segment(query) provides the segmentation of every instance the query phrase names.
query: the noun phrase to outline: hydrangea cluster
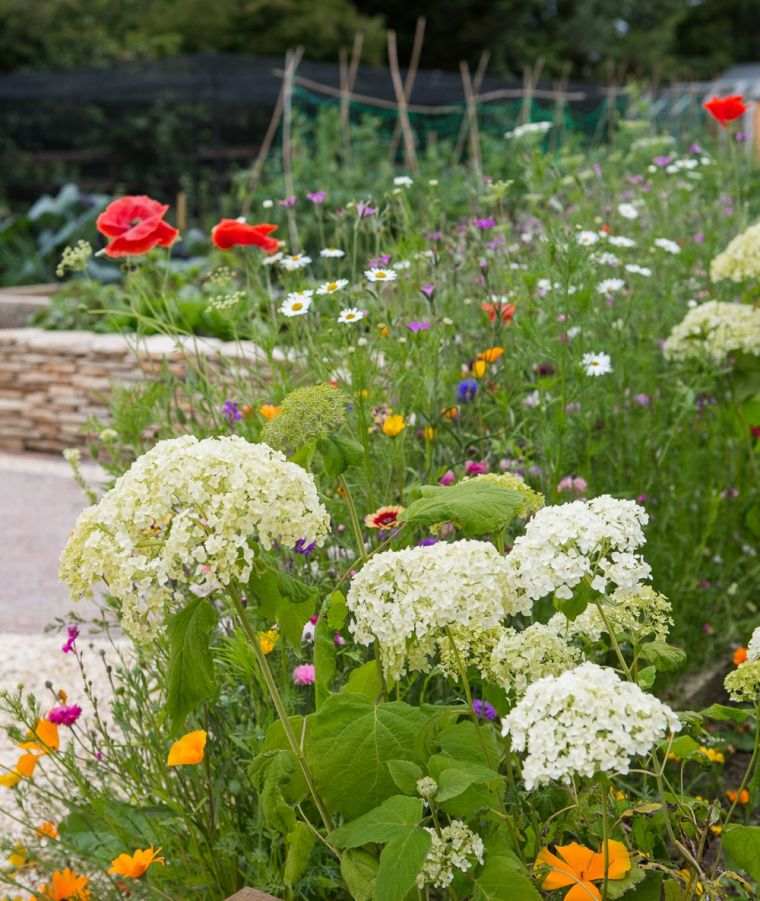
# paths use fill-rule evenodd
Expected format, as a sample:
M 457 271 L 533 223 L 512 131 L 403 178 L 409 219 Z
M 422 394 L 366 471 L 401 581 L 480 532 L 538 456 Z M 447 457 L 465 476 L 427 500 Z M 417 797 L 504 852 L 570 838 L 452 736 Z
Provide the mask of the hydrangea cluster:
M 516 514 L 522 518 L 526 518 L 543 507 L 545 502 L 544 495 L 530 487 L 520 475 L 516 473 L 504 472 L 506 473 L 489 473 L 480 475 L 475 478 L 484 479 L 520 495 L 521 501 Z
M 748 660 L 753 661 L 760 660 L 760 625 L 754 631 L 748 644 Z
M 442 828 L 439 832 L 432 828 L 427 828 L 432 840 L 431 845 L 420 872 L 417 877 L 417 886 L 421 889 L 426 885 L 443 889 L 453 882 L 455 869 L 466 873 L 476 861 L 482 865 L 484 857 L 484 844 L 481 838 L 466 826 L 463 821 L 454 818 L 449 825 Z
M 757 223 L 732 239 L 724 251 L 713 259 L 710 270 L 711 277 L 714 282 L 727 279 L 737 282 L 760 276 L 760 223 Z
M 250 576 L 254 555 L 254 541 L 268 549 L 276 542 L 292 547 L 299 539 L 321 542 L 329 530 L 329 516 L 320 501 L 312 475 L 264 444 L 253 444 L 237 436 L 203 439 L 187 436 L 161 442 L 138 459 L 97 504 L 86 509 L 79 517 L 61 557 L 60 576 L 75 597 L 90 596 L 93 585 L 101 580 L 121 605 L 123 627 L 136 640 L 147 640 L 162 620 L 166 609 L 185 600 L 188 590 L 202 597 Z
M 647 585 L 640 585 L 632 589 L 619 589 L 604 599 L 604 615 L 617 636 L 622 634 L 639 643 L 646 641 L 666 641 L 673 622 L 671 604 L 667 598 Z M 591 603 L 575 620 L 569 620 L 563 613 L 556 613 L 548 623 L 558 633 L 568 639 L 582 638 L 597 642 L 603 633 L 607 633 L 607 626 L 597 606 Z
M 502 686 L 511 696 L 522 697 L 530 684 L 543 677 L 557 675 L 578 665 L 581 661 L 581 652 L 570 645 L 549 625 L 535 623 L 521 632 L 509 628 L 504 630 L 500 639 L 493 649 L 488 663 L 486 675 Z
M 760 699 L 760 659 L 749 659 L 727 675 L 724 681 L 724 686 L 732 700 L 739 703 L 746 702 L 757 703 Z
M 438 636 L 437 643 L 439 667 L 446 676 L 454 680 L 461 678 L 460 668 L 462 664 L 473 667 L 484 674 L 490 672 L 490 659 L 494 648 L 504 635 L 504 627 L 500 626 L 486 629 L 470 626 L 453 625 Z M 409 648 L 410 669 L 427 669 L 427 656 L 420 657 L 419 647 Z
M 675 360 L 707 357 L 720 365 L 731 355 L 737 353 L 760 355 L 760 310 L 744 304 L 709 301 L 691 309 L 680 323 L 674 327 L 663 348 L 666 357 Z
M 552 593 L 561 599 L 571 599 L 575 586 L 586 579 L 595 591 L 604 594 L 611 585 L 617 588 L 633 589 L 650 576 L 650 567 L 635 551 L 645 542 L 643 527 L 649 519 L 644 508 L 634 502 L 603 495 L 589 501 L 579 500 L 560 505 L 552 505 L 539 510 L 527 524 L 525 534 L 517 538 L 507 561 L 520 598 L 536 601 Z
M 527 595 L 519 599 L 513 589 L 507 560 L 489 542 L 462 540 L 381 553 L 370 559 L 353 579 L 347 598 L 348 607 L 353 617 L 350 628 L 357 642 L 366 646 L 377 640 L 382 667 L 388 678 L 396 679 L 407 670 L 427 670 L 439 642 L 446 637 L 448 629 L 474 630 L 479 633 L 497 627 L 506 615 L 530 611 L 531 603 Z
M 590 777 L 599 772 L 627 774 L 632 757 L 645 754 L 670 731 L 677 731 L 681 726 L 673 711 L 653 696 L 645 693 L 634 683 L 622 681 L 613 670 L 587 662 L 558 676 L 545 677 L 529 686 L 522 700 L 502 722 L 504 735 L 511 736 L 513 748 L 526 754 L 523 766 L 523 780 L 528 791 L 555 779 L 569 783 L 574 776 Z

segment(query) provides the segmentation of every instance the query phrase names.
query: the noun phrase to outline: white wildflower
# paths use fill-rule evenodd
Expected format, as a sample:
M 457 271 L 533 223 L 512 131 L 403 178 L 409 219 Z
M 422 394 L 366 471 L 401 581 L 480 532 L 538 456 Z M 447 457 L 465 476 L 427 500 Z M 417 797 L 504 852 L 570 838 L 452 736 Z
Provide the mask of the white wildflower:
M 324 258 L 341 258 L 345 255 L 345 251 L 339 248 L 323 248 L 320 252 L 320 256 Z
M 357 308 L 346 308 L 340 312 L 337 321 L 341 324 L 348 324 L 360 321 L 362 319 L 366 316 L 366 312 Z
M 372 283 L 390 282 L 397 279 L 397 273 L 392 269 L 372 268 L 368 270 L 365 270 L 364 274 L 368 281 Z
M 449 825 L 442 828 L 439 833 L 436 829 L 426 827 L 431 836 L 431 845 L 420 872 L 417 876 L 417 886 L 421 889 L 427 885 L 437 888 L 444 889 L 452 883 L 455 875 L 454 870 L 467 872 L 476 861 L 482 865 L 484 857 L 484 845 L 482 839 L 475 833 L 471 831 L 463 821 L 454 818 Z
M 328 295 L 335 293 L 346 288 L 349 283 L 347 279 L 337 279 L 337 280 L 325 282 L 319 286 L 316 293 L 321 296 Z
M 583 355 L 581 363 L 586 374 L 590 376 L 601 376 L 612 372 L 612 368 L 611 359 L 609 355 L 603 352 L 593 353 L 595 352 L 588 352 Z
M 681 252 L 680 246 L 675 242 L 669 239 L 663 238 L 658 238 L 654 240 L 654 246 L 655 246 L 671 254 L 675 255 Z

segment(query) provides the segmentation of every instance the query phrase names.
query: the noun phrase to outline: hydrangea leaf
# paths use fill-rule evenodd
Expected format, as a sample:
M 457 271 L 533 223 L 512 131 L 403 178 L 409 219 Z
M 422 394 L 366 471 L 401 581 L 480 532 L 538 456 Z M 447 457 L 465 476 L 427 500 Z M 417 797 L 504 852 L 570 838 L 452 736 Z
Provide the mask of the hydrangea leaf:
M 307 868 L 313 847 L 316 840 L 312 829 L 303 822 L 298 821 L 286 838 L 287 852 L 283 874 L 283 881 L 287 887 L 292 888 L 302 876 Z
M 353 848 L 372 843 L 385 843 L 402 836 L 420 823 L 423 812 L 423 803 L 421 798 L 412 798 L 402 795 L 394 795 L 373 809 L 333 831 L 329 836 L 329 842 L 340 848 Z
M 427 719 L 422 711 L 403 702 L 393 702 L 376 705 L 361 695 L 340 693 L 329 697 L 311 719 L 306 742 L 306 754 L 320 793 L 329 808 L 348 818 L 354 818 L 370 810 L 395 793 L 396 787 L 386 765 L 388 760 L 409 759 L 421 764 L 416 747 L 416 737 Z
M 686 661 L 686 653 L 682 650 L 663 641 L 651 641 L 643 644 L 640 649 L 642 656 L 656 667 L 660 671 L 667 671 L 679 668 Z
M 376 876 L 375 895 L 376 901 L 404 901 L 410 891 L 415 885 L 417 875 L 421 869 L 431 845 L 431 835 L 424 828 L 416 827 L 393 839 L 385 847 L 380 856 L 380 865 Z
M 211 638 L 218 621 L 218 615 L 213 605 L 203 598 L 194 598 L 180 611 L 172 616 L 168 622 L 169 660 L 167 678 L 167 691 L 166 712 L 171 722 L 174 735 L 180 731 L 188 715 L 205 701 L 212 699 L 217 691 L 212 659 L 209 649 Z
M 342 691 L 346 693 L 362 695 L 374 703 L 379 698 L 383 691 L 383 683 L 377 659 L 373 659 L 352 670 Z
M 419 765 L 411 761 L 405 760 L 391 760 L 387 762 L 388 769 L 393 780 L 399 790 L 408 795 L 416 795 L 417 791 L 416 783 L 423 775 L 423 770 Z
M 541 901 L 541 896 L 524 867 L 512 857 L 499 855 L 493 856 L 486 855 L 484 867 L 475 879 L 475 890 L 473 894 L 473 901 L 511 901 L 518 898 L 522 901 Z
M 414 526 L 427 527 L 438 523 L 452 521 L 465 535 L 478 536 L 500 532 L 515 518 L 523 501 L 520 494 L 490 481 L 475 478 L 466 480 L 452 486 L 425 486 L 420 489 L 421 497 L 410 504 L 400 516 L 400 520 Z
M 755 881 L 760 881 L 760 826 L 746 826 L 735 824 L 726 827 L 721 837 L 721 843 L 723 850 L 732 866 L 745 870 Z
M 375 881 L 378 869 L 378 860 L 368 852 L 360 849 L 348 849 L 341 856 L 340 870 L 342 876 L 354 901 L 371 901 L 374 896 Z

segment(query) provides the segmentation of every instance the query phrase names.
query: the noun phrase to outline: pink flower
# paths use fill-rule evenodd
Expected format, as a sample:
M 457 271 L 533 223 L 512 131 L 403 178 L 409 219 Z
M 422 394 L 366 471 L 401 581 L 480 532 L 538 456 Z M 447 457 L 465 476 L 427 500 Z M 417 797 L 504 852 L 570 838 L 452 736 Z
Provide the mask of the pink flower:
M 295 667 L 292 674 L 294 684 L 298 686 L 306 686 L 313 685 L 315 681 L 315 668 L 313 664 L 303 664 Z
M 82 708 L 77 705 L 62 705 L 51 709 L 47 717 L 49 721 L 57 725 L 69 726 L 73 726 L 80 716 L 82 712 Z
M 586 480 L 581 477 L 568 475 L 562 478 L 558 484 L 556 490 L 560 493 L 564 493 L 585 494 L 588 488 Z
M 345 645 L 346 641 L 344 637 L 338 632 L 334 633 L 334 643 L 336 647 L 341 647 Z
M 468 460 L 465 464 L 465 470 L 468 475 L 479 475 L 488 473 L 490 468 L 487 460 L 477 461 Z
M 440 485 L 445 486 L 450 486 L 456 482 L 456 476 L 454 472 L 449 469 L 440 477 L 438 481 Z
M 60 649 L 64 653 L 69 653 L 73 651 L 75 642 L 79 635 L 79 628 L 75 625 L 71 625 L 67 627 L 67 639 Z

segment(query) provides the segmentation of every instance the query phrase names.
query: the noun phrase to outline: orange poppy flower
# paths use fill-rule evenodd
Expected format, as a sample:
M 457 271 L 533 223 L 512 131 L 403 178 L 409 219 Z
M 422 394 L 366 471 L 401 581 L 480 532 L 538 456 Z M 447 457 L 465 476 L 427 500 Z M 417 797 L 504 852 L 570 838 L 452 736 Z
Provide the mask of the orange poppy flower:
M 33 731 L 29 733 L 28 740 L 19 745 L 20 748 L 37 754 L 44 755 L 58 750 L 60 746 L 59 731 L 57 725 L 45 719 L 39 719 Z
M 204 758 L 207 733 L 203 730 L 196 730 L 184 735 L 172 745 L 168 755 L 167 766 L 194 765 L 201 763 Z
M 39 759 L 37 755 L 30 753 L 25 753 L 19 757 L 15 768 L 17 773 L 23 778 L 30 778 L 33 774 Z
M 734 652 L 732 657 L 734 666 L 738 667 L 747 660 L 748 656 L 748 648 L 743 646 L 737 648 Z
M 557 855 L 553 854 L 546 848 L 541 851 L 536 860 L 536 865 L 549 867 L 549 872 L 541 885 L 544 890 L 551 891 L 571 887 L 563 901 L 601 901 L 602 896 L 600 890 L 592 883 L 604 880 L 604 851 L 595 852 L 579 843 L 572 843 L 568 845 L 556 847 Z M 607 844 L 608 854 L 607 876 L 609 880 L 618 880 L 624 878 L 631 868 L 630 857 L 624 844 L 610 839 Z
M 739 792 L 735 790 L 727 790 L 725 794 L 727 798 L 732 804 L 737 803 L 744 806 L 748 805 L 751 799 L 750 793 L 746 788 Z
M 137 879 L 141 878 L 153 863 L 165 864 L 164 858 L 159 856 L 160 849 L 155 849 L 151 847 L 146 849 L 138 849 L 131 855 L 124 853 L 113 860 L 109 873 L 127 878 Z
M 57 839 L 59 835 L 56 825 L 51 821 L 44 821 L 37 827 L 36 832 L 38 836 L 42 838 Z
M 274 419 L 282 413 L 282 408 L 283 407 L 271 404 L 264 404 L 259 407 L 259 412 L 262 417 L 269 421 Z
M 500 346 L 493 346 L 495 347 L 488 348 L 484 351 L 478 354 L 478 359 L 490 363 L 498 361 L 506 350 Z
M 74 873 L 70 868 L 53 872 L 50 882 L 40 887 L 41 897 L 39 901 L 76 901 L 90 901 L 91 896 L 88 888 L 89 880 L 86 876 Z
M 491 303 L 482 303 L 481 307 L 488 317 L 489 322 L 494 323 L 498 316 L 504 324 L 511 322 L 516 311 L 516 306 L 511 303 L 501 303 L 497 304 Z

